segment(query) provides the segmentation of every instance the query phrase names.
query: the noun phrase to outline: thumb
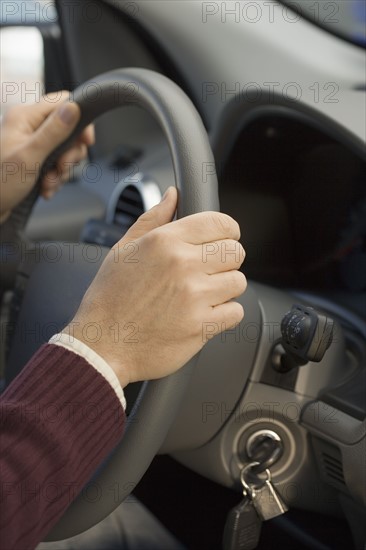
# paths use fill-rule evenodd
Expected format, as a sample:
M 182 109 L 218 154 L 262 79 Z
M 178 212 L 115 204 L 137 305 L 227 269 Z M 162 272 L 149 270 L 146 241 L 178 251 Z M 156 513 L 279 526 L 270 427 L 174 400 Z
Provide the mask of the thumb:
M 161 202 L 148 211 L 143 214 L 128 231 L 122 240 L 136 240 L 154 229 L 172 221 L 177 205 L 177 198 L 178 196 L 176 187 L 171 186 L 167 190 L 162 198 Z
M 60 105 L 53 113 L 49 115 L 46 119 L 33 134 L 32 147 L 33 151 L 38 157 L 38 162 L 42 163 L 56 147 L 63 143 L 72 132 L 78 123 L 80 116 L 80 110 L 78 104 L 68 100 Z

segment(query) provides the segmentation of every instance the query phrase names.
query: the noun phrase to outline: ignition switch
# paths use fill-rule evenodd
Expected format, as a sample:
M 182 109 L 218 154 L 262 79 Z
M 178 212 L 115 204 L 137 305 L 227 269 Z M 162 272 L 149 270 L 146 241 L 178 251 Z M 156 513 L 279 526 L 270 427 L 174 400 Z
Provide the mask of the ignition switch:
M 274 464 L 280 459 L 283 453 L 284 449 L 283 443 L 281 438 L 275 431 L 267 429 L 262 429 L 251 434 L 248 438 L 246 444 L 246 453 L 250 460 L 258 462 L 260 466 L 253 468 L 255 472 L 260 473 L 271 467 Z

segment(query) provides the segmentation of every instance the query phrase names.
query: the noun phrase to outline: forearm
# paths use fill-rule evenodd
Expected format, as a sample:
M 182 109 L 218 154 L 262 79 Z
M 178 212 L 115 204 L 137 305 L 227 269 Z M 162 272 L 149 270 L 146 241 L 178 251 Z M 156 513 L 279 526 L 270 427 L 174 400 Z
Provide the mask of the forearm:
M 34 548 L 58 520 L 101 463 L 113 449 L 122 436 L 125 418 L 124 411 L 114 389 L 85 359 L 59 346 L 47 345 L 41 348 L 1 397 L 1 459 L 0 538 L 1 546 L 9 550 L 13 548 Z

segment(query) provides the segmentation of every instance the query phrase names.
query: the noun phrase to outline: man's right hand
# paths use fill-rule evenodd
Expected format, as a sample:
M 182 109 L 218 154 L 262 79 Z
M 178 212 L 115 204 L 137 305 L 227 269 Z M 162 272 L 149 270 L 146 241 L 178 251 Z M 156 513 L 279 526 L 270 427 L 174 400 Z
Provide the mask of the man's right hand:
M 238 271 L 245 258 L 244 249 L 238 241 L 240 237 L 239 225 L 229 215 L 213 212 L 206 212 L 193 215 L 171 222 L 176 209 L 178 191 L 171 186 L 162 202 L 140 217 L 121 240 L 112 248 L 87 292 L 72 323 L 62 331 L 74 336 L 96 351 L 115 371 L 123 388 L 130 382 L 160 378 L 175 372 L 204 346 L 203 330 L 206 323 L 216 324 L 218 332 L 231 328 L 241 321 L 244 315 L 242 305 L 232 301 L 246 290 L 246 277 Z

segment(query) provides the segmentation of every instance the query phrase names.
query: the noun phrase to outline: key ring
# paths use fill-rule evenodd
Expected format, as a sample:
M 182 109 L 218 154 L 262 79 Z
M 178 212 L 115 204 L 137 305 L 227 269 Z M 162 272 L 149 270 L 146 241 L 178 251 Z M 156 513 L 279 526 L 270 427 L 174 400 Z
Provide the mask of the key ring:
M 269 469 L 264 469 L 267 477 L 263 480 L 254 474 L 255 478 L 261 482 L 258 484 L 254 484 L 249 485 L 246 479 L 246 475 L 248 471 L 256 468 L 260 463 L 256 461 L 245 465 L 242 469 L 240 475 L 240 480 L 242 484 L 243 488 L 243 492 L 244 496 L 248 496 L 252 499 L 254 499 L 256 495 L 256 491 L 260 490 L 266 483 L 270 483 L 272 479 L 271 473 Z

